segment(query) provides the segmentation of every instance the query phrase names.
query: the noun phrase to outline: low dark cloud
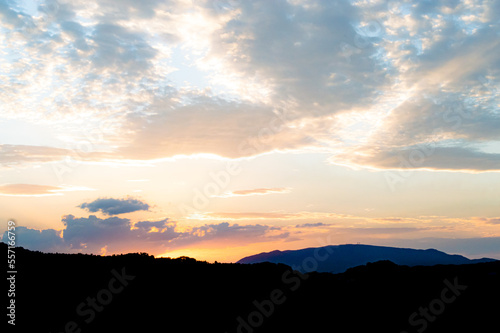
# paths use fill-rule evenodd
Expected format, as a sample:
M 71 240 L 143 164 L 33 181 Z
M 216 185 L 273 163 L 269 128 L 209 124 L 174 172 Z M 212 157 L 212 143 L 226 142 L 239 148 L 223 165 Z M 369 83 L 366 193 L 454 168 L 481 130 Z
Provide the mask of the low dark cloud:
M 106 219 L 101 219 L 91 214 L 88 218 L 76 218 L 72 215 L 63 216 L 62 222 L 64 223 L 65 227 L 63 235 L 64 242 L 72 249 L 80 249 L 95 245 L 99 248 L 101 244 L 105 244 L 117 240 L 129 241 L 130 237 L 129 233 L 131 224 L 129 219 L 115 217 L 111 217 Z
M 208 224 L 180 231 L 177 227 L 177 223 L 168 219 L 156 221 L 141 221 L 134 224 L 128 218 L 110 217 L 104 219 L 91 215 L 87 217 L 76 217 L 72 215 L 65 215 L 62 220 L 64 228 L 61 232 L 51 229 L 39 230 L 22 227 L 17 227 L 18 245 L 33 250 L 39 250 L 49 252 L 68 252 L 101 253 L 102 249 L 106 248 L 107 253 L 118 253 L 138 251 L 144 251 L 154 254 L 161 254 L 172 249 L 182 248 L 197 243 L 215 241 L 222 241 L 226 244 L 240 244 L 268 241 L 279 239 L 285 239 L 290 236 L 288 232 L 283 232 L 281 228 L 258 224 L 252 225 L 241 225 L 224 222 L 217 224 Z M 1 239 L 5 242 L 8 238 L 6 231 Z
M 66 246 L 70 249 L 83 250 L 91 252 L 98 252 L 102 247 L 107 246 L 110 251 L 126 251 L 132 246 L 144 247 L 144 243 L 156 242 L 161 246 L 178 237 L 182 234 L 175 231 L 175 223 L 171 222 L 167 219 L 156 221 L 137 222 L 133 228 L 130 219 L 125 218 L 111 217 L 106 219 L 102 219 L 92 215 L 88 217 L 77 218 L 71 214 L 63 217 L 63 222 L 65 226 L 63 234 L 63 240 Z M 153 227 L 156 228 L 157 232 L 152 232 Z
M 33 229 L 22 226 L 16 226 L 16 246 L 24 247 L 29 249 L 43 251 L 50 251 L 52 252 L 63 251 L 67 249 L 65 246 L 64 241 L 60 236 L 60 232 L 53 229 L 49 229 L 41 230 Z M 7 243 L 8 239 L 8 233 L 6 230 L 2 238 L 3 242 Z
M 148 204 L 139 200 L 131 198 L 123 199 L 104 198 L 100 198 L 88 203 L 83 203 L 77 207 L 88 210 L 90 212 L 96 212 L 100 211 L 106 215 L 115 215 L 133 212 L 138 211 L 148 211 L 150 207 Z

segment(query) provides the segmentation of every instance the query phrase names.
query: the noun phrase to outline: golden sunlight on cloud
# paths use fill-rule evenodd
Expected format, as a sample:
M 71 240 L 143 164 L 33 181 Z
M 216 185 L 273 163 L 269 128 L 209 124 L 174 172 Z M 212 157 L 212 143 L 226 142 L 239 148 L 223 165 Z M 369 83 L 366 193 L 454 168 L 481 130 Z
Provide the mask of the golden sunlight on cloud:
M 94 191 L 94 189 L 86 187 L 70 186 L 63 185 L 59 186 L 38 185 L 34 184 L 4 184 L 0 186 L 0 196 L 9 196 L 32 197 L 52 196 L 59 195 L 63 195 L 62 191 L 63 192 L 82 191 Z
M 220 195 L 215 195 L 212 197 L 219 197 L 223 198 L 234 197 L 245 196 L 264 195 L 282 193 L 290 193 L 291 189 L 289 188 L 260 188 L 256 189 L 242 190 L 232 191 L 226 192 Z

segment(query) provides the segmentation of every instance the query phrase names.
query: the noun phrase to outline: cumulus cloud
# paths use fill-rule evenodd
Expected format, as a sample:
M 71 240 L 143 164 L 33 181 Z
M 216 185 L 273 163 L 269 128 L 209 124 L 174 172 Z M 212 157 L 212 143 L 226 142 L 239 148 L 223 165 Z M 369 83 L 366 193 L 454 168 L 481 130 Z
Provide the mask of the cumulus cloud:
M 116 215 L 138 211 L 148 211 L 150 207 L 148 204 L 137 199 L 132 198 L 122 199 L 104 198 L 100 198 L 88 203 L 83 203 L 77 207 L 88 210 L 90 212 L 96 212 L 100 211 L 106 215 Z
M 56 251 L 64 252 L 70 250 L 65 246 L 64 241 L 61 237 L 61 232 L 53 229 L 47 229 L 41 230 L 33 229 L 22 226 L 16 226 L 16 246 L 24 247 L 28 249 L 51 252 L 58 252 Z M 8 231 L 5 231 L 2 237 L 3 242 L 8 242 Z
M 94 252 L 107 245 L 109 251 L 120 251 L 125 250 L 129 247 L 151 247 L 154 249 L 158 247 L 162 247 L 170 241 L 183 234 L 175 231 L 175 223 L 171 222 L 167 219 L 156 221 L 145 221 L 137 222 L 133 227 L 130 219 L 114 217 L 102 219 L 92 215 L 86 218 L 85 217 L 77 218 L 71 214 L 63 217 L 62 221 L 65 226 L 63 233 L 63 240 L 65 245 L 70 249 Z
M 80 249 L 86 247 L 91 247 L 95 245 L 100 248 L 102 243 L 110 242 L 111 243 L 118 239 L 129 240 L 130 220 L 116 217 L 112 217 L 105 219 L 101 219 L 91 214 L 88 218 L 76 218 L 72 215 L 68 215 L 63 217 L 62 221 L 65 226 L 63 233 L 63 237 L 66 244 L 73 249 Z
M 156 254 L 164 253 L 166 249 L 182 248 L 196 243 L 216 241 L 222 241 L 226 244 L 244 244 L 284 239 L 290 234 L 278 227 L 257 224 L 249 225 L 230 224 L 226 222 L 215 224 L 207 224 L 196 227 L 179 229 L 176 222 L 165 219 L 157 221 L 139 221 L 134 224 L 128 218 L 111 217 L 104 219 L 92 215 L 78 218 L 72 215 L 65 215 L 62 220 L 64 228 L 61 232 L 51 229 L 39 230 L 22 227 L 15 228 L 19 246 L 34 250 L 69 252 L 100 253 L 104 247 L 108 253 L 117 253 L 131 251 L 148 251 Z M 2 239 L 7 240 L 7 232 L 5 232 Z

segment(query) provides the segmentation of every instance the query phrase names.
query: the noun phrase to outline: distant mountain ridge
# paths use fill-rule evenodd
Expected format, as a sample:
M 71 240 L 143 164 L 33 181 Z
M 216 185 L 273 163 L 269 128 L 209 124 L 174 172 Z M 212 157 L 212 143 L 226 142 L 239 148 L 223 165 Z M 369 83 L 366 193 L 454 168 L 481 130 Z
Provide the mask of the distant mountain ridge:
M 440 264 L 451 264 L 455 265 L 487 262 L 496 261 L 495 259 L 486 258 L 478 259 L 470 259 L 460 255 L 453 254 L 453 255 L 434 249 L 428 249 L 424 250 L 418 249 L 389 247 L 359 244 L 345 244 L 343 245 L 332 245 L 321 247 L 282 251 L 277 250 L 258 254 L 242 258 L 236 263 L 247 264 L 266 262 L 286 264 L 297 270 L 305 272 L 315 271 L 322 272 L 341 273 L 350 268 L 373 262 L 384 260 L 389 260 L 399 265 L 414 266 L 430 266 Z

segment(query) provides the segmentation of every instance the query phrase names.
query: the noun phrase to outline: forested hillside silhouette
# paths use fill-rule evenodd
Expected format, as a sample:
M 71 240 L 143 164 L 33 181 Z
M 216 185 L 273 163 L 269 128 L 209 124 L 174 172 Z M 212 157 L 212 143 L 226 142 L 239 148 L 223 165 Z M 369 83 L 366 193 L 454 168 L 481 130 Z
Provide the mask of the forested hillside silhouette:
M 256 264 L 232 264 L 210 263 L 185 257 L 175 259 L 159 258 L 143 253 L 109 256 L 74 254 L 49 254 L 16 248 L 16 326 L 8 329 L 23 332 L 251 332 L 485 332 L 498 330 L 498 320 L 500 292 L 500 261 L 460 265 L 399 266 L 389 261 L 381 261 L 348 269 L 344 274 L 314 273 L 302 274 L 283 264 L 262 263 Z M 7 252 L 7 244 L 1 243 L 2 251 Z

